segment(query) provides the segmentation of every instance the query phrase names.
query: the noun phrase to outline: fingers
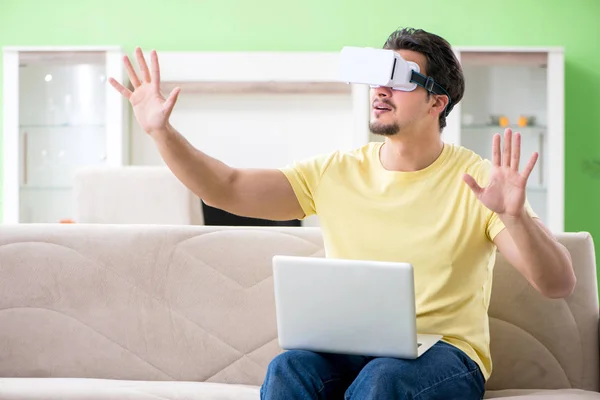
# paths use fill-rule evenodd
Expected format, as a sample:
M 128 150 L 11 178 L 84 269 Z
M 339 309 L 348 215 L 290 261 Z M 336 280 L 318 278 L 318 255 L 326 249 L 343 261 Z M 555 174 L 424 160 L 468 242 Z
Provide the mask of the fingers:
M 502 157 L 502 166 L 510 166 L 511 153 L 512 137 L 512 132 L 508 127 L 505 131 L 504 141 L 504 145 Z
M 139 66 L 141 77 L 144 82 L 151 82 L 151 78 L 149 69 L 143 55 L 143 53 L 140 47 L 137 47 L 135 51 L 136 55 L 136 58 Z
M 160 70 L 157 53 L 154 49 L 151 53 L 151 66 L 153 82 L 155 86 L 156 86 L 158 90 L 160 87 Z
M 493 137 L 492 152 L 492 162 L 493 166 L 498 166 L 498 168 L 501 164 L 501 155 L 500 148 L 501 140 L 500 135 L 496 133 Z
M 163 106 L 163 112 L 167 118 L 169 118 L 176 102 L 179 94 L 180 92 L 180 88 L 176 86 L 171 92 L 169 96 L 165 102 Z
M 515 133 L 513 137 L 512 152 L 510 164 L 510 168 L 515 171 L 518 172 L 519 168 L 520 157 L 521 141 L 521 136 L 519 132 Z
M 132 92 L 128 89 L 119 83 L 113 78 L 109 78 L 109 83 L 122 95 L 127 99 L 130 99 Z
M 527 180 L 529 177 L 533 169 L 534 168 L 538 158 L 538 153 L 534 152 L 528 162 L 523 171 L 521 175 Z
M 521 134 L 517 132 L 513 136 L 511 128 L 505 129 L 504 146 L 501 153 L 500 149 L 501 143 L 500 135 L 496 133 L 493 137 L 492 152 L 492 165 L 496 167 L 506 167 L 518 173 L 521 153 Z M 527 180 L 536 164 L 538 158 L 538 154 L 536 151 L 531 157 L 521 175 Z M 465 177 L 465 181 L 470 185 L 467 177 Z
M 463 178 L 466 184 L 469 186 L 476 196 L 478 196 L 482 193 L 483 189 L 476 181 L 472 176 L 468 174 L 463 174 Z
M 141 83 L 130 60 L 128 56 L 124 56 L 124 64 L 130 80 L 134 88 L 140 87 Z
M 142 77 L 142 81 L 138 76 L 128 56 L 124 56 L 123 60 L 127 73 L 132 84 L 135 89 L 139 88 L 143 82 L 152 83 L 152 77 L 149 70 L 140 47 L 135 48 L 136 58 L 140 68 L 140 73 Z M 151 55 L 152 73 L 156 78 L 154 82 L 158 90 L 160 83 L 160 70 L 156 51 L 152 50 Z M 109 83 L 126 98 L 128 99 L 132 96 L 132 92 L 112 78 L 109 78 Z M 172 110 L 176 100 L 175 98 L 170 106 L 170 110 Z

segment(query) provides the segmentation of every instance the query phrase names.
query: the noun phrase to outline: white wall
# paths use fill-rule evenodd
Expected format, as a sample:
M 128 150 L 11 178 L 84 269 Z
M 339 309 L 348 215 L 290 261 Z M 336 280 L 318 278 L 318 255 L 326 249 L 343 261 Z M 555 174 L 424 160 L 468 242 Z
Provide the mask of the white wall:
M 234 167 L 265 168 L 278 168 L 294 161 L 343 148 L 352 148 L 354 135 L 351 95 L 339 94 L 231 94 L 217 95 L 187 94 L 183 90 L 172 116 L 172 123 L 194 146 L 212 156 Z M 132 163 L 136 165 L 161 165 L 163 162 L 153 142 L 134 121 L 132 125 Z

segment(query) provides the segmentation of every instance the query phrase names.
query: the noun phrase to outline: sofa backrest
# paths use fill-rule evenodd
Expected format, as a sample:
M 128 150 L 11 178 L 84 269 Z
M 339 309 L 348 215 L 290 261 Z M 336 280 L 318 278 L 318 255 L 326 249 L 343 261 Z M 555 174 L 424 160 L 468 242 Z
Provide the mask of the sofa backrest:
M 281 351 L 277 343 L 271 264 L 272 255 L 324 256 L 322 239 L 318 228 L 228 228 L 200 226 L 74 225 L 0 225 L 0 377 L 78 377 L 146 380 L 181 380 L 260 384 L 271 359 Z M 521 276 L 500 257 L 497 261 L 490 314 L 494 371 L 487 388 L 557 388 L 572 387 L 598 391 L 598 303 L 594 251 L 591 237 L 585 233 L 559 234 L 559 239 L 571 252 L 578 277 L 576 292 L 566 300 L 545 299 L 529 286 Z
M 72 218 L 76 223 L 95 224 L 149 224 L 172 225 L 203 225 L 202 203 L 199 198 L 180 182 L 167 166 L 133 166 L 129 165 L 120 167 L 100 166 L 89 166 L 80 168 L 75 171 L 73 182 L 74 214 Z M 119 192 L 119 197 L 113 194 Z
M 599 308 L 594 243 L 589 233 L 557 233 L 557 238 L 570 252 L 577 279 L 577 283 L 574 293 L 566 299 L 549 299 L 542 296 L 500 255 L 496 260 L 489 313 L 490 323 L 491 348 L 494 370 L 487 385 L 488 389 L 503 389 L 509 385 L 515 388 L 542 388 L 549 389 L 570 387 L 598 391 L 599 385 L 598 334 Z

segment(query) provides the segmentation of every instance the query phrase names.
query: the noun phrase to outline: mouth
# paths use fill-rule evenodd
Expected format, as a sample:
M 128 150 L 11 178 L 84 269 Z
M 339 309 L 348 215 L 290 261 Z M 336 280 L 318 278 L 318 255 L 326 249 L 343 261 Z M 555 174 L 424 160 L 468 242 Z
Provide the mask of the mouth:
M 375 115 L 378 116 L 387 112 L 388 112 L 392 111 L 392 107 L 386 104 L 381 102 L 378 102 L 373 104 L 373 110 Z

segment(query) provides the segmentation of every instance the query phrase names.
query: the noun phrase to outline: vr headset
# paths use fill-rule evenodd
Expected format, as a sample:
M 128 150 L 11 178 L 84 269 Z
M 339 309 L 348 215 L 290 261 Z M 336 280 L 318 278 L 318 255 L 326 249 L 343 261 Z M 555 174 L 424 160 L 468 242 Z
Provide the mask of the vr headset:
M 347 83 L 367 84 L 374 88 L 382 86 L 392 88 L 393 90 L 412 91 L 418 86 L 425 88 L 428 92 L 439 95 L 446 95 L 449 100 L 445 110 L 447 116 L 453 106 L 452 101 L 447 91 L 435 82 L 433 78 L 422 75 L 418 64 L 407 61 L 393 50 L 383 49 L 352 47 L 344 47 L 341 52 L 340 65 L 340 80 Z

